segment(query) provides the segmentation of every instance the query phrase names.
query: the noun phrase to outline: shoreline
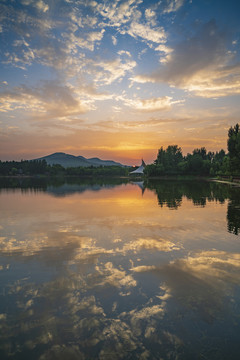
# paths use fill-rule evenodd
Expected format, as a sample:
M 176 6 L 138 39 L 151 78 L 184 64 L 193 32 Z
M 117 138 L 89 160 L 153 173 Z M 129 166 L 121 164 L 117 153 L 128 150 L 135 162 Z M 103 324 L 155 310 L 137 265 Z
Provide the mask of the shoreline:
M 216 179 L 209 179 L 209 181 L 216 182 L 224 184 L 232 185 L 236 187 L 240 187 L 240 182 L 236 182 L 232 181 L 233 182 L 229 181 Z
M 232 185 L 236 187 L 240 187 L 240 180 L 238 181 L 232 181 L 224 179 L 219 178 L 211 178 L 202 176 L 186 175 L 181 175 L 171 176 L 169 175 L 153 177 L 147 177 L 143 175 L 141 176 L 130 176 L 132 175 L 127 176 L 105 175 L 81 175 L 83 176 L 77 175 L 0 175 L 0 179 L 14 179 L 18 180 L 31 179 L 43 180 L 50 179 L 55 179 L 59 178 L 62 179 L 66 178 L 77 179 L 83 179 L 104 178 L 121 179 L 125 180 L 134 181 L 138 180 L 141 181 L 155 180 L 186 181 L 192 181 L 196 180 L 199 181 L 203 181 L 216 182 L 224 184 Z

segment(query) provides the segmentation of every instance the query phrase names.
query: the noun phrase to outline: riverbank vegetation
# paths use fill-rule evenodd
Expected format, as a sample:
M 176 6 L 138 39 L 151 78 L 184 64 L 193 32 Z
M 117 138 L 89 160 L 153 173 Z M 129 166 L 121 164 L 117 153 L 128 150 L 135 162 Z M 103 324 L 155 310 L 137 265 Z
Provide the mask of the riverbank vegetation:
M 208 153 L 205 147 L 198 148 L 193 150 L 192 154 L 189 153 L 185 156 L 183 156 L 181 148 L 176 145 L 170 145 L 164 150 L 162 146 L 158 151 L 157 157 L 153 164 L 146 166 L 144 172 L 147 177 L 153 177 L 167 175 L 184 175 L 207 176 L 240 176 L 240 137 L 239 124 L 234 125 L 236 126 L 230 128 L 228 132 L 228 141 L 227 139 L 228 154 L 222 149 L 216 153 L 209 151 Z
M 88 167 L 71 167 L 65 168 L 59 164 L 49 165 L 47 164 L 46 160 L 23 160 L 19 162 L 15 161 L 8 161 L 4 162 L 0 161 L 0 176 L 34 176 L 38 175 L 53 176 L 80 176 L 84 177 L 95 176 L 128 176 L 129 172 L 129 167 L 113 166 L 102 166 L 96 167 L 92 166 Z

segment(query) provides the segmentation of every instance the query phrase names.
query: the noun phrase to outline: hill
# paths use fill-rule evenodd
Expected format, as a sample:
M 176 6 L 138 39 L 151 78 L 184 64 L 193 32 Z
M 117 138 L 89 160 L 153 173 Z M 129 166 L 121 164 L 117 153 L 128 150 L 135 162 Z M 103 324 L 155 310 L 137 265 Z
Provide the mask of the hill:
M 110 160 L 102 160 L 98 158 L 92 158 L 88 159 L 82 156 L 76 156 L 68 154 L 62 152 L 58 152 L 36 159 L 32 159 L 35 160 L 46 160 L 46 161 L 49 165 L 58 164 L 59 164 L 66 168 L 71 167 L 88 167 L 92 166 L 96 167 L 103 166 L 121 166 L 121 167 L 125 166 L 120 163 Z

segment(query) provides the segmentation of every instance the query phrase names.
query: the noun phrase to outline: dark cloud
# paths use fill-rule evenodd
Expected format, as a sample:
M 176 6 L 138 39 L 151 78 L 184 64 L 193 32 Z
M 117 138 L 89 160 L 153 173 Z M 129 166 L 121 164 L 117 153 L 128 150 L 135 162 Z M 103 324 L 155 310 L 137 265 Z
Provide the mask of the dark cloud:
M 218 65 L 222 65 L 227 59 L 227 52 L 226 45 L 229 38 L 227 33 L 218 29 L 215 20 L 211 20 L 202 27 L 196 35 L 187 39 L 176 46 L 168 63 L 160 70 L 155 72 L 150 76 L 157 81 L 164 81 L 180 85 L 186 82 L 199 72 L 206 69 L 215 67 Z

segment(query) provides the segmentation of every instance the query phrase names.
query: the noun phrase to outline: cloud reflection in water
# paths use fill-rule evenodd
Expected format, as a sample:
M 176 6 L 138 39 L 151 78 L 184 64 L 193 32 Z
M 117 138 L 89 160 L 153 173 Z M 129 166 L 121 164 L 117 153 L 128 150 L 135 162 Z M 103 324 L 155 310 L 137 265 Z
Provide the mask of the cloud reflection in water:
M 208 357 L 213 347 L 218 345 L 222 353 L 217 352 L 215 358 L 222 359 L 228 353 L 221 340 L 225 336 L 230 339 L 234 350 L 236 334 L 240 326 L 238 298 L 240 271 L 240 256 L 236 236 L 226 231 L 227 203 L 213 201 L 214 197 L 206 197 L 205 207 L 197 207 L 183 195 L 179 209 L 169 212 L 169 205 L 159 207 L 154 191 L 146 189 L 143 197 L 137 186 L 125 185 L 92 193 L 89 189 L 84 192 L 71 194 L 71 197 L 54 197 L 45 193 L 30 194 L 12 193 L 1 193 L 2 202 L 0 276 L 1 281 L 0 326 L 1 335 L 0 350 L 1 358 L 16 358 L 20 353 L 24 358 L 49 359 L 152 359 L 191 358 L 198 353 Z M 190 198 L 191 190 L 186 186 L 185 190 Z M 208 346 L 203 345 L 208 336 Z

